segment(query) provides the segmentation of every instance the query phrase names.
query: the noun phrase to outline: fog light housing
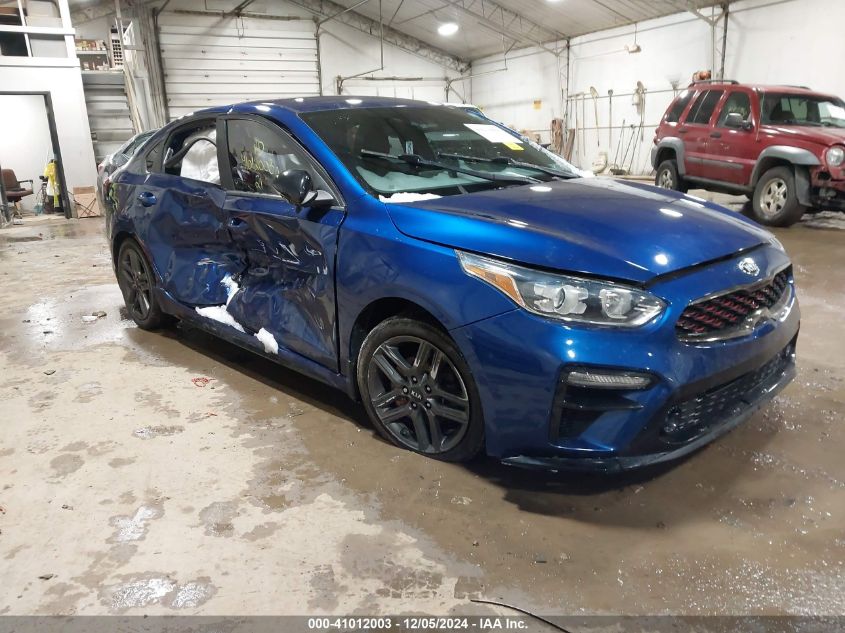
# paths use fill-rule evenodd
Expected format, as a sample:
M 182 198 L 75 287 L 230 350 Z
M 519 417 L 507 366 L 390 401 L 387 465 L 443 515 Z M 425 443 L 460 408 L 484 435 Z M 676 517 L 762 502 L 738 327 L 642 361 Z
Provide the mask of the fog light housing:
M 645 389 L 653 383 L 650 375 L 632 372 L 617 372 L 606 370 L 596 370 L 578 369 L 569 372 L 566 379 L 567 384 L 576 387 L 598 388 L 628 390 Z

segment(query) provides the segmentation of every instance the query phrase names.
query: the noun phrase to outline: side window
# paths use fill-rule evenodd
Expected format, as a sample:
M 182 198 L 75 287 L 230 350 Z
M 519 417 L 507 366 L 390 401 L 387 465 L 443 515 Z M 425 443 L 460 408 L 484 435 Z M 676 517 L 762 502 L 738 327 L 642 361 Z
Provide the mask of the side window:
M 706 125 L 709 121 L 718 102 L 723 94 L 723 90 L 711 90 L 704 93 L 697 98 L 687 117 L 687 123 L 700 124 Z
M 227 122 L 227 136 L 229 165 L 235 189 L 239 191 L 275 195 L 279 195 L 273 184 L 276 178 L 284 172 L 290 170 L 306 170 L 311 177 L 315 190 L 330 190 L 325 180 L 315 167 L 311 159 L 292 137 L 280 128 L 275 129 L 258 121 L 233 119 Z
M 162 163 L 162 171 L 168 174 L 219 185 L 220 180 L 216 141 L 216 127 L 214 122 L 206 120 L 178 129 L 169 138 Z
M 160 171 L 160 159 L 163 145 L 163 141 L 159 141 L 152 148 L 148 150 L 145 156 L 145 165 L 147 173 L 152 173 Z
M 682 113 L 694 95 L 694 91 L 690 90 L 686 90 L 679 95 L 673 103 L 667 113 L 664 120 L 667 122 L 678 122 Z
M 736 91 L 729 94 L 723 107 L 716 125 L 723 128 L 728 115 L 732 113 L 737 113 L 741 115 L 744 121 L 749 121 L 751 110 L 750 97 L 746 92 Z

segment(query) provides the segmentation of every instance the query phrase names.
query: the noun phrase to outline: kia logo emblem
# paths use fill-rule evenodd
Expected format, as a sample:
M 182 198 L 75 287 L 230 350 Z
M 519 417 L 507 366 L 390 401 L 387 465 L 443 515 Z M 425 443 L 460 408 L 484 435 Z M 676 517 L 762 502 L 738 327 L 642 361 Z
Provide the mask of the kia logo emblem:
M 738 265 L 739 270 L 747 275 L 756 276 L 760 271 L 759 267 L 756 263 L 752 258 L 748 257 L 740 261 Z

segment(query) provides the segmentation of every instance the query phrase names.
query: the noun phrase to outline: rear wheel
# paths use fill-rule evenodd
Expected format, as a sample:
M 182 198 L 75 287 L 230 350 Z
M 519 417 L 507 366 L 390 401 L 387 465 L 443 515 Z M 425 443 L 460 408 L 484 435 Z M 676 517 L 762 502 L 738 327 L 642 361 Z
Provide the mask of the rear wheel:
M 117 260 L 117 278 L 128 312 L 131 317 L 140 328 L 150 330 L 160 327 L 164 322 L 166 317 L 159 305 L 155 295 L 155 283 L 151 268 L 144 254 L 134 240 L 127 238 L 120 247 Z
M 754 219 L 764 225 L 784 227 L 789 226 L 800 220 L 806 209 L 798 201 L 793 170 L 788 167 L 780 166 L 767 170 L 759 180 L 755 188 L 751 206 L 751 214 Z
M 687 185 L 680 176 L 678 172 L 677 162 L 673 158 L 662 162 L 658 167 L 655 178 L 655 185 L 662 188 L 674 190 L 686 193 L 687 189 Z
M 398 446 L 444 461 L 465 462 L 478 454 L 483 444 L 483 423 L 479 396 L 469 368 L 456 346 L 444 333 L 428 324 L 408 318 L 393 317 L 376 326 L 364 340 L 357 363 L 357 380 L 363 403 L 376 429 L 387 439 Z

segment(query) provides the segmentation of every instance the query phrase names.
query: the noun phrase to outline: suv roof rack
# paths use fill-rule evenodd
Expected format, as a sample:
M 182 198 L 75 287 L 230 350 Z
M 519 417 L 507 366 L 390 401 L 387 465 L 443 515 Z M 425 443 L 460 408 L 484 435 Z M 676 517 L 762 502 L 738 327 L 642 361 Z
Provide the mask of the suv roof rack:
M 740 83 L 736 80 L 728 79 L 704 79 L 702 80 L 695 80 L 690 83 L 688 87 L 691 87 L 698 84 L 709 83 L 723 83 L 737 85 Z

